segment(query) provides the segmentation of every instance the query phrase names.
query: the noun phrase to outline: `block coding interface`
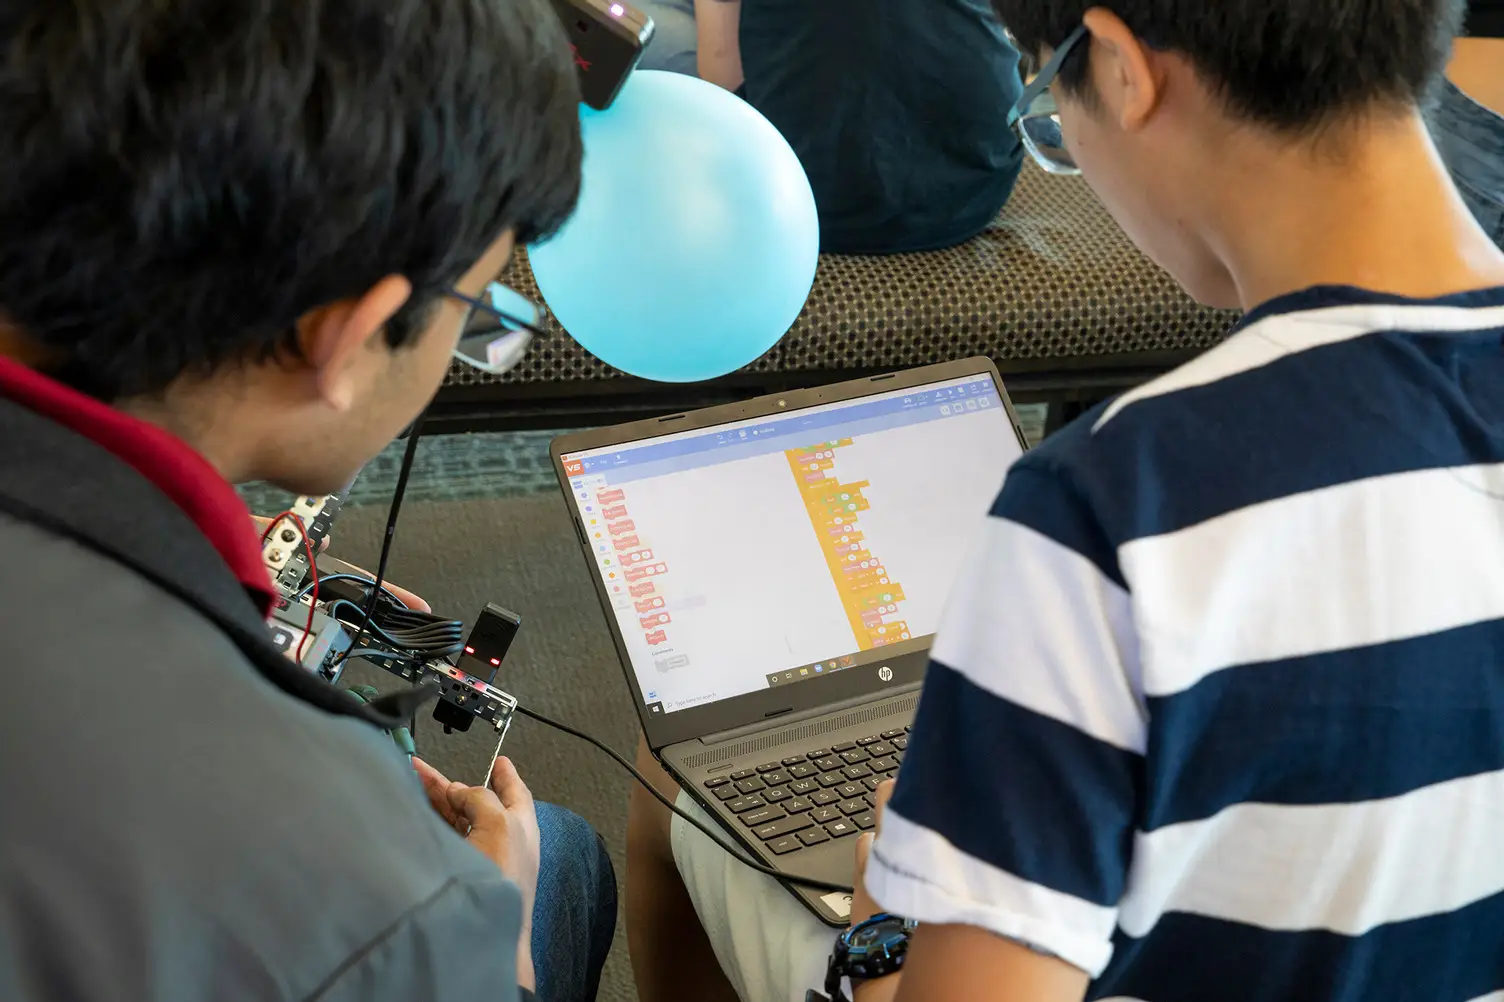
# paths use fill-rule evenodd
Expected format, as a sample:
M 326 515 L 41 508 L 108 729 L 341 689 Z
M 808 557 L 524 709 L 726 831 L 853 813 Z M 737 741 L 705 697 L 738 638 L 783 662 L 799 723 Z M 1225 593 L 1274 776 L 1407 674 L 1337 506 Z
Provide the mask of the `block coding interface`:
M 950 587 L 1009 466 L 1022 452 L 992 378 L 982 375 L 564 456 L 564 467 L 593 555 L 646 703 L 655 712 L 668 713 L 761 689 L 805 680 L 863 663 L 887 648 L 932 636 Z

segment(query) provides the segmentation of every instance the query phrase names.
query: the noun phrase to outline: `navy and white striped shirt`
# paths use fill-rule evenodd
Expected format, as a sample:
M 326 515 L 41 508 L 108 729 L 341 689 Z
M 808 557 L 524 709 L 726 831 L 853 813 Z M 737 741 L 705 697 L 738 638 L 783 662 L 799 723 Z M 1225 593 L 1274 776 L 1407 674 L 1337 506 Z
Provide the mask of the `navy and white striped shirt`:
M 927 922 L 975 925 L 1060 957 L 1093 975 L 1090 997 L 1196 1002 L 1504 1000 L 1504 288 L 1422 302 L 1343 288 L 1314 288 L 1256 309 L 1225 344 L 1070 426 L 1015 464 L 953 595 L 936 643 L 908 754 L 868 871 L 869 888 L 883 907 Z

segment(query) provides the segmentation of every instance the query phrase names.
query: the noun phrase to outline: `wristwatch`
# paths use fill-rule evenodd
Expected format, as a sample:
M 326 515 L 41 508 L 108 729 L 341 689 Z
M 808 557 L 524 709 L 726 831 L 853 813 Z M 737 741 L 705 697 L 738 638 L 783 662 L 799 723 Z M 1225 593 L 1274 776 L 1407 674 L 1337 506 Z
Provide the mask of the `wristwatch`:
M 880 913 L 846 930 L 837 937 L 827 968 L 824 997 L 812 989 L 806 993 L 806 1002 L 849 1002 L 842 989 L 843 977 L 858 981 L 875 979 L 901 971 L 905 960 L 911 935 L 917 923 L 888 913 Z

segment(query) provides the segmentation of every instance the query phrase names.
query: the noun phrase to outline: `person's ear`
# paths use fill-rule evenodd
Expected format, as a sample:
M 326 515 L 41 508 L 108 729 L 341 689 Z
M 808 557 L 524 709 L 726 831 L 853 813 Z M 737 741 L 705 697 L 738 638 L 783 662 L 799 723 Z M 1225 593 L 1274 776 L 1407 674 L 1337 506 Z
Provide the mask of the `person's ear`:
M 1098 7 L 1086 11 L 1083 21 L 1090 34 L 1092 69 L 1096 89 L 1108 113 L 1123 131 L 1136 132 L 1145 125 L 1161 102 L 1164 92 L 1165 80 L 1148 48 L 1116 14 L 1104 8 Z
M 411 297 L 412 287 L 409 280 L 398 274 L 381 279 L 361 296 L 314 310 L 299 320 L 299 339 L 303 358 L 312 372 L 317 393 L 327 405 L 338 411 L 348 411 L 357 399 L 360 385 L 371 374 L 372 350 L 386 350 L 382 340 L 386 326 Z

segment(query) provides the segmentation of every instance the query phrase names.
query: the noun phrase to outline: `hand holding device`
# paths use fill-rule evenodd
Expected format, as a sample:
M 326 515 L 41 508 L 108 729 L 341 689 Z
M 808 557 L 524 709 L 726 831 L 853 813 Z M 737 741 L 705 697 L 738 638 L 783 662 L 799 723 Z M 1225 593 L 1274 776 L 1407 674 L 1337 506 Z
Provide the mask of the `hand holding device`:
M 410 609 L 419 612 L 432 612 L 431 606 L 425 599 L 413 592 L 389 581 L 383 581 L 382 589 Z M 369 571 L 345 561 L 326 556 L 320 563 L 324 573 L 330 574 L 343 573 L 355 575 L 362 578 L 371 579 L 375 576 Z
M 519 985 L 532 991 L 536 984 L 531 957 L 531 925 L 541 863 L 541 838 L 533 796 L 509 759 L 501 755 L 494 762 L 487 787 L 473 787 L 451 781 L 421 759 L 412 759 L 432 806 L 468 842 L 495 863 L 505 877 L 517 885 L 522 892 L 523 924 L 519 939 L 517 963 Z

